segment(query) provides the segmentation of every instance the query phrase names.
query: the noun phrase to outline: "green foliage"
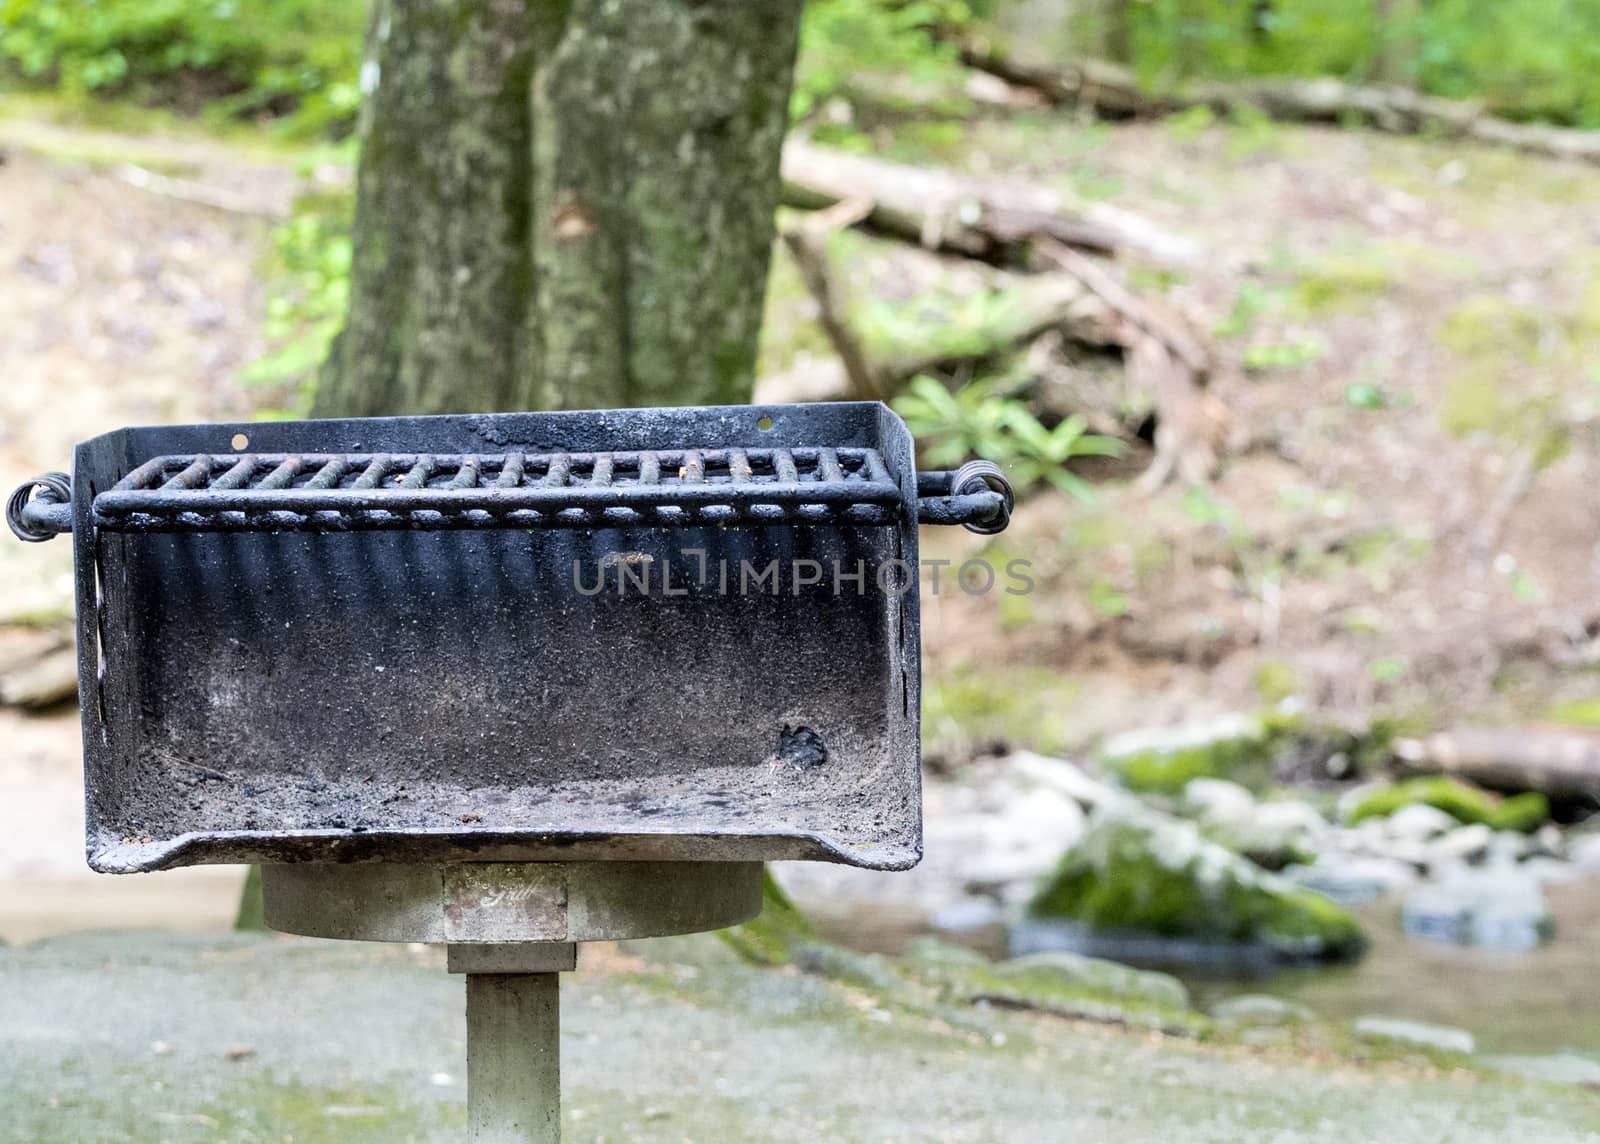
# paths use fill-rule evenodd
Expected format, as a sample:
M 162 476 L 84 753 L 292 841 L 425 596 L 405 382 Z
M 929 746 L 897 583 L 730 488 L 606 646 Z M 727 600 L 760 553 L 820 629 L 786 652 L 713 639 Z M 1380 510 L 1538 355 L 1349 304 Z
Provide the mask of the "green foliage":
M 0 69 L 25 85 L 55 88 L 68 94 L 117 96 L 194 112 L 204 103 L 210 113 L 225 117 L 288 117 L 286 123 L 298 133 L 339 132 L 350 126 L 360 98 L 358 83 L 366 5 L 355 0 L 214 0 L 202 4 L 179 0 L 0 0 Z
M 1327 343 L 1318 336 L 1305 336 L 1290 341 L 1261 343 L 1248 347 L 1243 354 L 1242 363 L 1247 370 L 1256 371 L 1291 370 L 1316 362 L 1328 353 Z
M 1600 125 L 1600 8 L 1590 0 L 1426 0 L 1405 0 L 1391 5 L 1351 4 L 1342 0 L 1274 0 L 1267 4 L 1243 4 L 1233 0 L 1148 0 L 1124 6 L 1132 24 L 1132 67 L 1148 83 L 1261 75 L 1332 76 L 1357 81 L 1391 78 L 1448 98 L 1477 98 L 1504 114 L 1591 126 Z M 1079 42 L 1103 42 L 1095 17 L 1105 9 L 1090 5 L 1078 31 Z M 1187 114 L 1177 129 L 1189 137 L 1205 131 L 1212 119 Z M 1398 65 L 1389 76 L 1381 74 L 1385 57 Z
M 268 928 L 264 920 L 264 904 L 261 868 L 257 865 L 251 865 L 248 869 L 234 923 L 234 929 L 241 931 L 266 931 Z
M 1552 706 L 1546 714 L 1546 718 L 1555 723 L 1586 727 L 1600 727 L 1600 699 L 1592 698 L 1583 698 L 1561 702 Z
M 1373 301 L 1385 294 L 1393 286 L 1395 275 L 1386 251 L 1381 249 L 1331 257 L 1321 260 L 1300 280 L 1295 289 L 1295 302 L 1303 312 L 1314 314 L 1355 307 Z
M 1257 320 L 1274 305 L 1274 295 L 1266 288 L 1255 282 L 1244 280 L 1239 286 L 1233 303 L 1228 313 L 1213 326 L 1213 333 L 1219 338 L 1234 338 L 1244 336 L 1252 330 Z
M 790 106 L 792 119 L 817 121 L 819 136 L 835 143 L 850 143 L 858 134 L 863 109 L 869 114 L 959 115 L 970 109 L 963 90 L 964 75 L 954 44 L 934 38 L 933 28 L 958 26 L 970 20 L 970 10 L 962 0 L 813 0 L 805 6 L 800 52 Z
M 1464 824 L 1483 824 L 1497 830 L 1533 831 L 1549 819 L 1550 807 L 1544 795 L 1532 791 L 1500 799 L 1476 787 L 1446 776 L 1423 776 L 1376 789 L 1357 800 L 1346 812 L 1345 819 L 1350 825 L 1370 818 L 1387 817 L 1406 805 L 1425 804 L 1444 811 Z
M 815 934 L 808 920 L 782 889 L 768 868 L 763 868 L 763 904 L 761 913 L 750 921 L 718 931 L 717 935 L 742 959 L 752 964 L 774 966 L 787 963 L 798 946 L 815 939 Z
M 959 763 L 981 754 L 1013 748 L 1029 749 L 1054 755 L 1069 749 L 1075 738 L 1071 717 L 1072 704 L 1081 696 L 1080 682 L 1045 668 L 1013 666 L 1001 670 L 957 671 L 942 676 L 926 675 L 921 696 L 924 759 Z M 1024 600 L 1028 597 L 1002 595 L 1001 600 Z M 941 591 L 951 590 L 947 579 Z
M 318 371 L 342 325 L 348 304 L 352 246 L 350 231 L 353 203 L 348 193 L 303 196 L 290 220 L 276 229 L 265 273 L 271 290 L 264 331 L 271 348 L 265 356 L 250 365 L 242 375 L 247 384 L 270 387 L 279 400 L 277 412 L 287 415 L 305 414 L 313 401 Z
M 1294 696 L 1300 690 L 1300 681 L 1294 667 L 1281 659 L 1264 661 L 1254 672 L 1253 681 L 1257 693 L 1265 703 L 1276 704 Z
M 1045 481 L 1081 500 L 1092 501 L 1092 487 L 1067 467 L 1078 456 L 1120 456 L 1125 446 L 1118 439 L 1087 433 L 1085 419 L 1075 415 L 1048 429 L 1019 399 L 1004 395 L 996 381 L 973 382 L 954 391 L 932 378 L 918 377 L 892 405 L 922 444 L 922 459 L 927 465 L 952 467 L 975 455 L 1002 465 L 1015 487 L 1024 490 Z
M 1351 408 L 1369 411 L 1380 410 L 1388 404 L 1388 398 L 1380 386 L 1366 382 L 1351 382 L 1345 387 L 1345 402 Z
M 1266 786 L 1272 775 L 1274 751 L 1270 739 L 1264 734 L 1228 738 L 1170 749 L 1150 749 L 1101 760 L 1127 788 L 1136 792 L 1173 795 L 1180 794 L 1190 781 L 1199 778 L 1223 778 L 1259 789 Z

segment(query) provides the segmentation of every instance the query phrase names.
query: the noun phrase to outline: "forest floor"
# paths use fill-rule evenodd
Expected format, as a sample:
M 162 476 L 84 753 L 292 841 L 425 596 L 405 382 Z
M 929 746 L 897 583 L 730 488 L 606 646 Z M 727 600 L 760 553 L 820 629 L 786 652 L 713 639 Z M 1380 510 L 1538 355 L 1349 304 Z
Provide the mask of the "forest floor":
M 952 687 L 946 724 L 984 731 L 983 706 L 993 704 L 1041 750 L 1071 750 L 1112 729 L 1258 707 L 1292 695 L 1310 710 L 1359 722 L 1384 712 L 1430 727 L 1460 719 L 1526 721 L 1595 695 L 1599 505 L 1587 493 L 1600 469 L 1596 415 L 1600 407 L 1600 170 L 1442 142 L 1332 129 L 1166 123 L 1076 129 L 1047 116 L 978 123 L 962 141 L 964 162 L 1117 203 L 1203 244 L 1204 269 L 1139 276 L 1214 331 L 1224 364 L 1212 387 L 1228 411 L 1233 451 L 1210 490 L 1143 495 L 1130 484 L 1108 484 L 1091 508 L 1048 495 L 1030 500 L 991 553 L 1034 560 L 1040 589 L 1021 600 L 965 599 L 955 592 L 928 606 L 925 630 L 932 679 L 930 722 L 939 735 L 940 680 L 980 665 L 992 688 Z

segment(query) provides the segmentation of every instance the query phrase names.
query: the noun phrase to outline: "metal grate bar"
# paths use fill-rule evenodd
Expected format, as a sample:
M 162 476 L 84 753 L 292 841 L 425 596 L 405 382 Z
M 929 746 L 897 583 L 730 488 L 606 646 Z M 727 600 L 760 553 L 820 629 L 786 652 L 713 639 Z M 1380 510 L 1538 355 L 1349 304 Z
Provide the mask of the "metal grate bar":
M 227 490 L 243 487 L 257 467 L 256 458 L 247 455 L 242 457 L 223 474 L 211 483 L 211 488 Z
M 193 489 L 210 476 L 212 466 L 210 457 L 202 456 L 196 458 L 192 463 L 162 484 L 162 489 Z
M 477 487 L 479 479 L 479 465 L 478 458 L 473 455 L 462 459 L 456 474 L 445 487 L 451 489 L 468 489 Z
M 434 467 L 433 457 L 424 455 L 417 458 L 399 484 L 402 489 L 413 490 L 425 488 L 428 479 L 432 474 Z
M 351 487 L 355 489 L 374 489 L 379 487 L 384 477 L 392 466 L 392 458 L 386 455 L 379 455 L 371 460 L 361 475 Z
M 897 523 L 905 509 L 899 485 L 874 449 L 798 447 L 790 449 L 697 449 L 532 455 L 258 454 L 224 460 L 207 456 L 167 457 L 148 460 L 95 500 L 95 523 L 112 531 L 342 531 L 372 529 L 668 527 L 749 523 L 833 524 L 882 526 Z
M 349 467 L 348 459 L 342 457 L 337 457 L 330 460 L 320 468 L 318 472 L 303 486 L 308 489 L 323 489 L 336 487 L 340 478 Z
M 521 483 L 524 470 L 524 455 L 520 453 L 511 453 L 504 458 L 495 487 L 500 488 L 508 488 L 517 487 Z
M 267 476 L 255 486 L 255 490 L 277 490 L 287 488 L 305 464 L 300 456 L 290 456 L 281 460 Z
M 546 474 L 538 483 L 544 487 L 564 487 L 570 475 L 571 467 L 571 458 L 564 454 L 557 454 L 550 457 Z

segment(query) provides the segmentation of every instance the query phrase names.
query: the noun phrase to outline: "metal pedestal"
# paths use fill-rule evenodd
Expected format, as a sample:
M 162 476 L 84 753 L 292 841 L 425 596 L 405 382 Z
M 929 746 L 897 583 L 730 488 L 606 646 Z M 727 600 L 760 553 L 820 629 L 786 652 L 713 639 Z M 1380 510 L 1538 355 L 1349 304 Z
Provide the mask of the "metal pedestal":
M 577 942 L 659 936 L 720 928 L 749 920 L 761 909 L 762 877 L 760 863 L 670 862 L 576 862 L 572 863 L 302 864 L 263 867 L 265 922 L 274 929 L 314 937 L 446 944 L 449 971 L 466 975 L 469 1139 L 480 1144 L 546 1144 L 560 1139 L 559 1050 L 559 973 L 575 968 Z

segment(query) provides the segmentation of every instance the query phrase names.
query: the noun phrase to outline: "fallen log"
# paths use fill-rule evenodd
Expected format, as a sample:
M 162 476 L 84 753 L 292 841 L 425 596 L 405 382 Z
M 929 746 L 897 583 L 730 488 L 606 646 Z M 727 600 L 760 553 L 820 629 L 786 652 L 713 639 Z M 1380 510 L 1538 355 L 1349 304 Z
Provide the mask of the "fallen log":
M 970 39 L 960 42 L 961 59 L 969 66 L 1034 91 L 1053 104 L 1079 106 L 1111 118 L 1163 115 L 1203 106 L 1223 114 L 1239 106 L 1253 107 L 1276 121 L 1341 123 L 1356 119 L 1395 134 L 1435 133 L 1549 157 L 1600 163 L 1600 132 L 1514 122 L 1499 118 L 1481 104 L 1426 95 L 1402 87 L 1352 84 L 1332 78 L 1251 80 L 1231 83 L 1201 82 L 1168 89 L 1146 89 L 1128 69 L 1099 60 L 1073 60 L 1045 67 L 1018 61 L 988 42 Z
M 1600 733 L 1572 728 L 1539 726 L 1507 728 L 1462 728 L 1436 733 L 1421 739 L 1400 740 L 1394 745 L 1397 757 L 1408 770 L 1454 775 L 1496 790 L 1540 792 L 1555 798 L 1600 798 Z
M 782 166 L 784 205 L 805 210 L 821 209 L 857 199 L 872 204 L 863 221 L 868 228 L 933 249 L 1006 265 L 1026 264 L 1034 240 L 1048 238 L 1071 247 L 1109 255 L 1133 253 L 1156 263 L 1195 266 L 1203 256 L 1195 242 L 1166 232 L 1141 217 L 1106 204 L 1074 204 L 1051 189 L 1007 179 L 990 179 L 938 169 L 916 167 L 824 148 L 798 138 L 785 143 Z
M 892 394 L 920 373 L 956 374 L 1021 351 L 1046 331 L 1060 331 L 1078 344 L 1113 349 L 1121 346 L 1118 315 L 1080 282 L 1063 274 L 1039 278 L 1033 287 L 1020 293 L 1014 311 L 970 352 L 959 356 L 911 350 L 886 355 L 869 365 L 874 384 Z M 849 370 L 840 356 L 804 360 L 786 371 L 758 378 L 754 399 L 760 404 L 843 399 L 857 390 Z

